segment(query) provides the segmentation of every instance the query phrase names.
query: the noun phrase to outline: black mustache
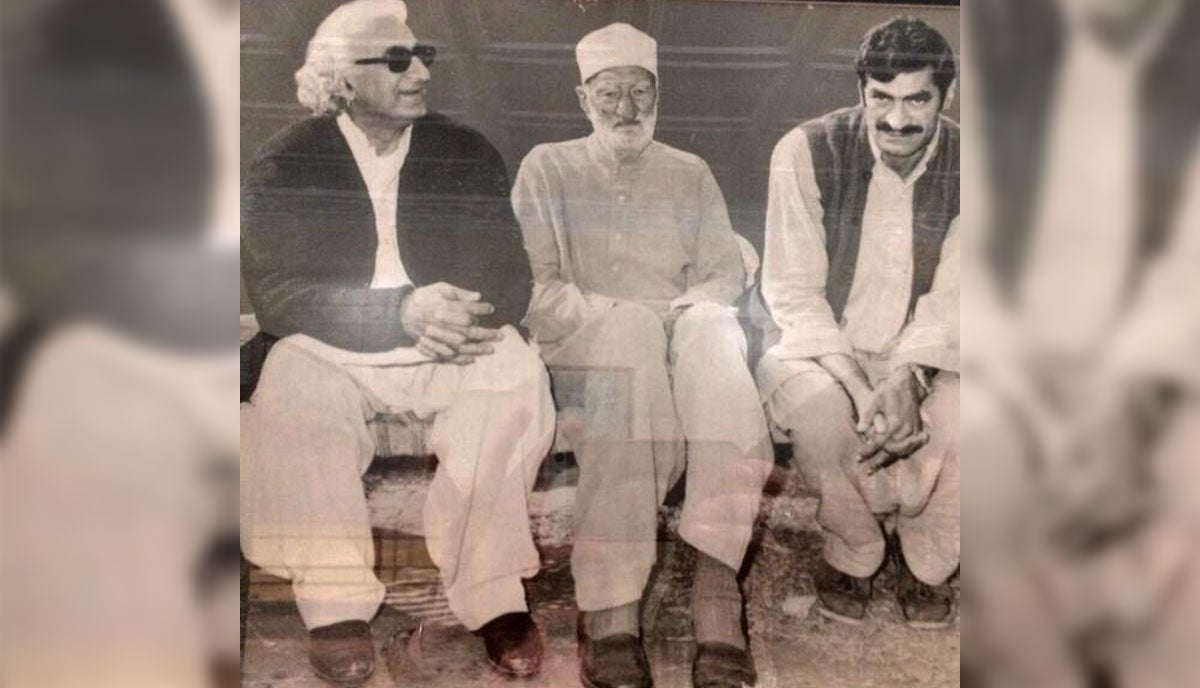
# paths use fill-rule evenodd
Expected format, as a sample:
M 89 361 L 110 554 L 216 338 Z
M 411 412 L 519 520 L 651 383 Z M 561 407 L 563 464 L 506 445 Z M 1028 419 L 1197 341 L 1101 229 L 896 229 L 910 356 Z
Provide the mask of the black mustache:
M 891 134 L 906 135 L 914 135 L 924 133 L 924 128 L 918 125 L 910 125 L 903 127 L 898 131 L 885 122 L 880 122 L 876 125 L 878 131 Z

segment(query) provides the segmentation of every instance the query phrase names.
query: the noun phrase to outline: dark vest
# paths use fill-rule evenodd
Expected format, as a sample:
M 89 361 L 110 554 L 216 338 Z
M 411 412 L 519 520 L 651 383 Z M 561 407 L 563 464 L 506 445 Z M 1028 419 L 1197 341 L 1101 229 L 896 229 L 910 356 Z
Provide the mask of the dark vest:
M 875 162 L 867 136 L 862 107 L 851 107 L 831 113 L 801 125 L 808 141 L 822 205 L 829 269 L 826 285 L 826 295 L 836 319 L 840 321 L 854 280 L 868 190 Z M 959 213 L 959 127 L 948 119 L 942 117 L 936 152 L 913 187 L 913 274 L 908 311 L 910 318 L 918 298 L 930 290 L 940 258 L 942 243 L 951 222 Z

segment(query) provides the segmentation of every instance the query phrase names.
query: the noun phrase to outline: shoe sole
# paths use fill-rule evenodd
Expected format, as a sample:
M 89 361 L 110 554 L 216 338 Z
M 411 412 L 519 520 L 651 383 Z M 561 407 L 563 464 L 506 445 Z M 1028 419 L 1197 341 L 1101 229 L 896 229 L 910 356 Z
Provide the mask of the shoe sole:
M 954 625 L 954 621 L 953 618 L 940 621 L 920 621 L 904 620 L 905 625 L 916 630 L 942 630 L 950 628 Z
M 866 615 L 860 618 L 850 617 L 836 612 L 830 609 L 818 601 L 814 606 L 818 614 L 828 619 L 850 625 L 855 626 L 862 625 L 866 619 Z
M 579 676 L 580 682 L 584 688 L 607 688 L 594 683 L 587 678 L 581 670 Z M 649 682 L 651 683 L 646 684 L 648 687 L 653 688 L 653 681 Z
M 361 679 L 350 682 L 343 681 L 332 678 L 313 668 L 313 673 L 322 680 L 332 685 L 342 688 L 358 688 L 368 682 L 374 674 L 374 669 Z

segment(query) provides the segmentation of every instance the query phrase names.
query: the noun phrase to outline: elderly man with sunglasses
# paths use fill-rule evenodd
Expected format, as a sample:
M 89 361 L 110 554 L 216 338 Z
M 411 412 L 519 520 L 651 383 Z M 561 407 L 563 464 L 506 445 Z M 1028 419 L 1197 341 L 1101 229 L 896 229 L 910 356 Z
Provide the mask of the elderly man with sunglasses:
M 532 264 L 535 287 L 527 320 L 555 377 L 582 375 L 585 380 L 583 436 L 575 444 L 581 468 L 572 567 L 579 609 L 582 683 L 592 688 L 641 688 L 652 683 L 640 637 L 638 606 L 656 556 L 658 506 L 684 469 L 686 441 L 686 498 L 678 533 L 700 552 L 693 597 L 693 619 L 699 647 L 694 665 L 695 685 L 716 688 L 754 683 L 755 675 L 741 624 L 743 600 L 735 577 L 746 551 L 773 455 L 762 408 L 746 360 L 746 342 L 733 305 L 747 287 L 743 257 L 720 190 L 707 165 L 699 157 L 653 140 L 658 102 L 657 42 L 626 24 L 613 24 L 583 37 L 576 49 L 581 81 L 576 95 L 595 132 L 586 138 L 536 146 L 523 161 L 512 196 Z
M 425 507 L 424 526 L 430 556 L 439 569 L 451 609 L 466 627 L 480 632 L 493 667 L 509 676 L 537 673 L 544 648 L 528 611 L 522 581 L 540 567 L 528 520 L 527 499 L 539 465 L 550 448 L 555 426 L 548 376 L 539 357 L 516 330 L 531 295 L 530 271 L 509 202 L 504 161 L 482 135 L 427 112 L 426 97 L 434 48 L 417 43 L 401 0 L 357 0 L 337 8 L 319 25 L 297 77 L 299 98 L 315 115 L 282 131 L 263 147 L 244 180 L 242 260 L 245 285 L 270 347 L 252 401 L 252 430 L 243 436 L 242 547 L 249 561 L 292 581 L 298 607 L 310 634 L 310 661 L 318 676 L 341 685 L 360 685 L 372 674 L 375 658 L 369 623 L 384 598 L 385 586 L 373 573 L 373 543 L 361 477 L 375 454 L 389 447 L 386 419 L 400 418 L 428 430 L 426 442 L 440 461 Z

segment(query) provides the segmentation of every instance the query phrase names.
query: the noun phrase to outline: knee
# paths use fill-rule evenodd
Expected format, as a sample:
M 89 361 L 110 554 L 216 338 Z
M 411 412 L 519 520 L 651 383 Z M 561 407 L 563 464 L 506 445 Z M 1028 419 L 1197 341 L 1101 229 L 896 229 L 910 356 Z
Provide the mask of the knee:
M 306 350 L 289 337 L 281 340 L 274 345 L 266 358 L 252 402 L 257 407 L 269 407 L 282 403 L 292 406 L 328 408 L 332 405 L 350 403 L 357 406 L 361 398 L 357 387 L 350 375 L 336 365 L 322 359 Z
M 703 302 L 691 306 L 683 311 L 676 320 L 673 332 L 673 337 L 681 352 L 696 351 L 703 351 L 715 353 L 721 351 L 735 351 L 744 356 L 745 344 L 745 337 L 740 324 L 733 309 L 716 303 Z
M 813 372 L 800 375 L 782 384 L 773 394 L 769 403 L 774 421 L 790 433 L 798 459 L 841 462 L 846 456 L 853 456 L 857 441 L 854 425 L 853 407 L 844 389 L 829 374 Z
M 676 321 L 676 331 L 685 331 L 698 330 L 702 332 L 724 332 L 732 330 L 741 330 L 733 308 L 710 302 L 701 302 L 690 306 L 682 311 Z
M 477 360 L 476 367 L 489 369 L 497 374 L 490 377 L 504 381 L 509 388 L 527 387 L 531 385 L 549 387 L 549 377 L 545 365 L 535 348 L 526 343 L 514 328 L 503 328 L 503 338 L 495 344 L 493 353 Z
M 813 372 L 799 375 L 781 384 L 772 394 L 770 404 L 775 422 L 790 431 L 802 435 L 827 427 L 853 426 L 853 408 L 848 396 L 839 383 L 826 373 Z

